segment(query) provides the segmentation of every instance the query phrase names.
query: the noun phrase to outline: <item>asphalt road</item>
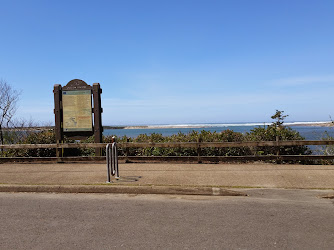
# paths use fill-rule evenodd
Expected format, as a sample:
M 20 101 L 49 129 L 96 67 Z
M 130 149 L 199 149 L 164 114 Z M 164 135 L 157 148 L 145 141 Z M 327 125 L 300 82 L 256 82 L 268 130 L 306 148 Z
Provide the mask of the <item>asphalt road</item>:
M 245 190 L 250 197 L 236 197 L 156 195 L 86 194 L 6 193 L 0 193 L 0 249 L 157 249 L 269 249 L 273 248 L 286 249 L 334 249 L 334 200 L 319 198 L 328 194 L 333 195 L 333 191 L 260 189 Z

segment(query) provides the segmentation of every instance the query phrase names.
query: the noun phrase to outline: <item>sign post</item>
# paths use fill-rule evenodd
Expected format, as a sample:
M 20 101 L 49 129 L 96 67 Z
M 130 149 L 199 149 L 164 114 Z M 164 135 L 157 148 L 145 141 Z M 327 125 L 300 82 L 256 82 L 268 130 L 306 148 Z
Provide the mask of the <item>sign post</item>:
M 103 111 L 101 107 L 101 96 L 102 90 L 99 83 L 94 83 L 92 87 L 83 81 L 78 79 L 74 79 L 67 83 L 67 85 L 63 87 L 58 84 L 54 85 L 54 101 L 55 127 L 56 143 L 63 143 L 65 135 L 70 138 L 81 139 L 94 135 L 94 140 L 97 144 L 102 142 L 102 133 L 103 131 L 101 114 Z M 63 152 L 59 149 L 57 149 L 56 156 L 61 157 Z M 95 156 L 101 156 L 101 149 L 96 149 Z M 93 102 L 92 101 L 92 94 L 93 96 Z M 94 120 L 92 117 L 94 114 Z

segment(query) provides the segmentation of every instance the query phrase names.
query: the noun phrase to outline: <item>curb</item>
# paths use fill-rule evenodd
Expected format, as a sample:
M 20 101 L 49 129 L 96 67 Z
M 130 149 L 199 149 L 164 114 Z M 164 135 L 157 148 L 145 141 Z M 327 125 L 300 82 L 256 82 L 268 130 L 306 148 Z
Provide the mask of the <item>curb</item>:
M 111 186 L 103 185 L 0 185 L 0 192 L 25 192 L 48 193 L 106 193 L 129 194 L 155 194 L 190 195 L 195 195 L 218 196 L 247 196 L 247 194 L 240 192 L 225 189 L 214 187 L 190 187 L 168 186 L 123 186 L 109 185 Z

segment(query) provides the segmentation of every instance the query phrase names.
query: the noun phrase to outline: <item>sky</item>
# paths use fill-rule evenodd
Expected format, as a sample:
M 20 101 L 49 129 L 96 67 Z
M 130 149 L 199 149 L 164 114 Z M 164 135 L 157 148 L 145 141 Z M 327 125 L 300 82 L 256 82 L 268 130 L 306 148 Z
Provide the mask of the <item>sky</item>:
M 54 105 L 53 88 L 56 83 L 65 86 L 71 79 L 80 79 L 91 85 L 99 82 L 102 89 L 103 125 L 184 124 L 202 123 L 268 122 L 276 110 L 282 110 L 289 115 L 286 121 L 328 121 L 334 114 L 333 104 L 334 82 L 334 0 L 136 0 L 111 0 L 107 1 L 63 0 L 0 0 L 0 78 L 21 92 L 16 117 L 33 121 L 41 125 L 54 123 Z

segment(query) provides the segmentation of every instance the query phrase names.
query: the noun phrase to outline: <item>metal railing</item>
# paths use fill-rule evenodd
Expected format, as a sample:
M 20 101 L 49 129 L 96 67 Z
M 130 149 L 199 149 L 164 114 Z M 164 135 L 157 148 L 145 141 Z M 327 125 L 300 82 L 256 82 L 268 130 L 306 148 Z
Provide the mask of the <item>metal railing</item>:
M 115 176 L 116 180 L 120 178 L 119 174 L 118 161 L 118 155 L 116 142 L 111 143 L 113 144 L 107 144 L 106 149 L 106 153 L 107 171 L 107 183 L 111 183 L 111 176 Z

